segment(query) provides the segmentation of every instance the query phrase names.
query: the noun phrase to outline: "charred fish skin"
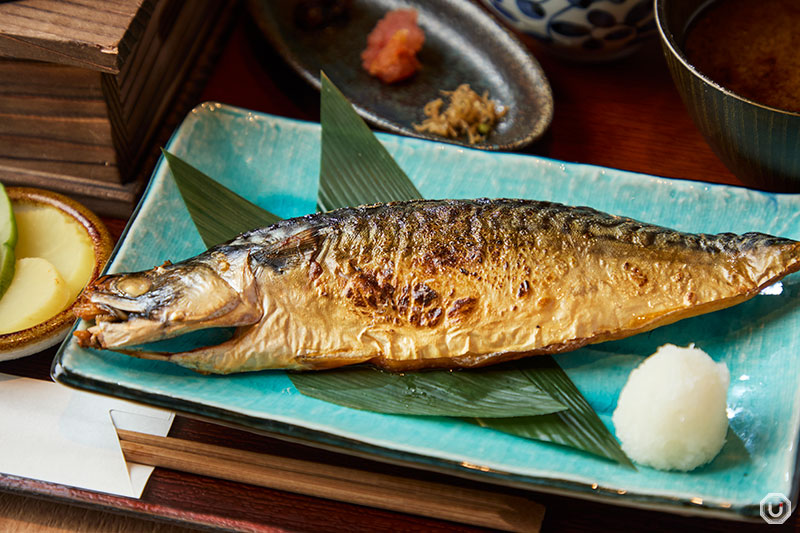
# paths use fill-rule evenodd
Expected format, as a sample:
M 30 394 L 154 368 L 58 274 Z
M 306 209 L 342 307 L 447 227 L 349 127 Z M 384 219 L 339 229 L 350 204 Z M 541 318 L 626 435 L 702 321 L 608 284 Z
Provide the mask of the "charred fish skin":
M 349 208 L 282 221 L 270 227 L 252 231 L 174 267 L 218 272 L 220 258 L 228 259 L 227 286 L 251 288 L 242 308 L 251 310 L 232 340 L 219 345 L 176 354 L 130 353 L 144 357 L 161 358 L 204 372 L 223 373 L 271 368 L 320 369 L 367 361 L 394 370 L 480 366 L 530 355 L 567 351 L 591 343 L 620 338 L 744 301 L 775 281 L 800 268 L 800 242 L 757 233 L 711 235 L 683 233 L 582 207 L 526 200 L 472 200 L 424 200 Z M 111 348 L 134 344 L 146 337 L 122 307 L 109 303 L 102 283 L 85 292 L 86 309 L 98 305 L 109 318 L 88 329 L 94 343 L 82 340 L 82 344 Z M 204 290 L 216 291 L 212 300 L 235 302 L 233 295 L 210 283 Z M 208 313 L 207 322 L 219 324 L 226 313 Z M 203 327 L 203 312 L 194 315 L 190 328 Z M 170 334 L 187 328 L 172 316 Z M 135 284 L 129 274 L 117 278 L 116 285 Z M 148 319 L 158 323 L 164 313 Z M 251 284 L 235 280 L 251 277 Z M 82 317 L 93 318 L 91 309 Z

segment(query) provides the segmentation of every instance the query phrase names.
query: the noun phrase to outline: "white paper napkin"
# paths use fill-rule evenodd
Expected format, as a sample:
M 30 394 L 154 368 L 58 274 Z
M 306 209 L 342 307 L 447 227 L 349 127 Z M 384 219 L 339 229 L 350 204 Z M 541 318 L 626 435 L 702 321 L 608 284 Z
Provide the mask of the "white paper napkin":
M 126 463 L 118 441 L 115 427 L 166 437 L 174 417 L 174 413 L 103 396 L 75 390 L 50 382 L 0 374 L 0 472 L 12 475 L 118 495 L 140 498 L 153 467 Z

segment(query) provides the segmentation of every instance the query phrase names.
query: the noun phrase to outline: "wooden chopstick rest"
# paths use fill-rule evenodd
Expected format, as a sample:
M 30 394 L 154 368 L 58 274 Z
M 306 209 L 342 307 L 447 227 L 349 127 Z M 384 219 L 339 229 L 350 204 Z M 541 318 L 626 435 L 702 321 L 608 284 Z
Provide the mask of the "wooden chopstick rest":
M 126 459 L 132 462 L 165 468 L 340 501 L 508 531 L 536 532 L 540 530 L 545 507 L 526 498 L 480 490 L 463 488 L 446 484 L 411 479 L 265 454 L 245 451 L 169 437 L 161 437 L 118 429 L 121 446 Z

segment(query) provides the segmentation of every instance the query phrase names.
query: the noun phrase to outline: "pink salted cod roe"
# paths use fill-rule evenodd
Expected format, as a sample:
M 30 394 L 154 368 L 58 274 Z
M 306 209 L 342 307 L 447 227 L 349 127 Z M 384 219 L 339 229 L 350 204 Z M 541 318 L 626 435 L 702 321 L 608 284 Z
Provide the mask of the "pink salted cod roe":
M 425 39 L 423 31 L 417 26 L 417 11 L 410 9 L 400 9 L 389 12 L 378 22 L 367 38 L 367 47 L 361 54 L 363 68 L 386 83 L 392 83 L 411 77 L 421 65 L 416 56 L 417 52 L 421 49 Z

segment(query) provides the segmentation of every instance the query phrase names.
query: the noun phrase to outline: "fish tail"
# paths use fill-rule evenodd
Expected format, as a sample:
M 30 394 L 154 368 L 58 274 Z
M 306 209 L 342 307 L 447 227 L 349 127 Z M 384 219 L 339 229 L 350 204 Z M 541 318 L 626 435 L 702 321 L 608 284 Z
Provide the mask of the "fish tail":
M 280 357 L 268 354 L 263 354 L 253 350 L 251 340 L 247 335 L 251 328 L 245 327 L 239 329 L 233 337 L 217 345 L 204 346 L 181 352 L 167 352 L 144 350 L 114 348 L 114 351 L 142 359 L 161 361 L 166 361 L 205 374 L 225 374 L 271 368 L 293 369 L 301 367 L 290 357 Z

